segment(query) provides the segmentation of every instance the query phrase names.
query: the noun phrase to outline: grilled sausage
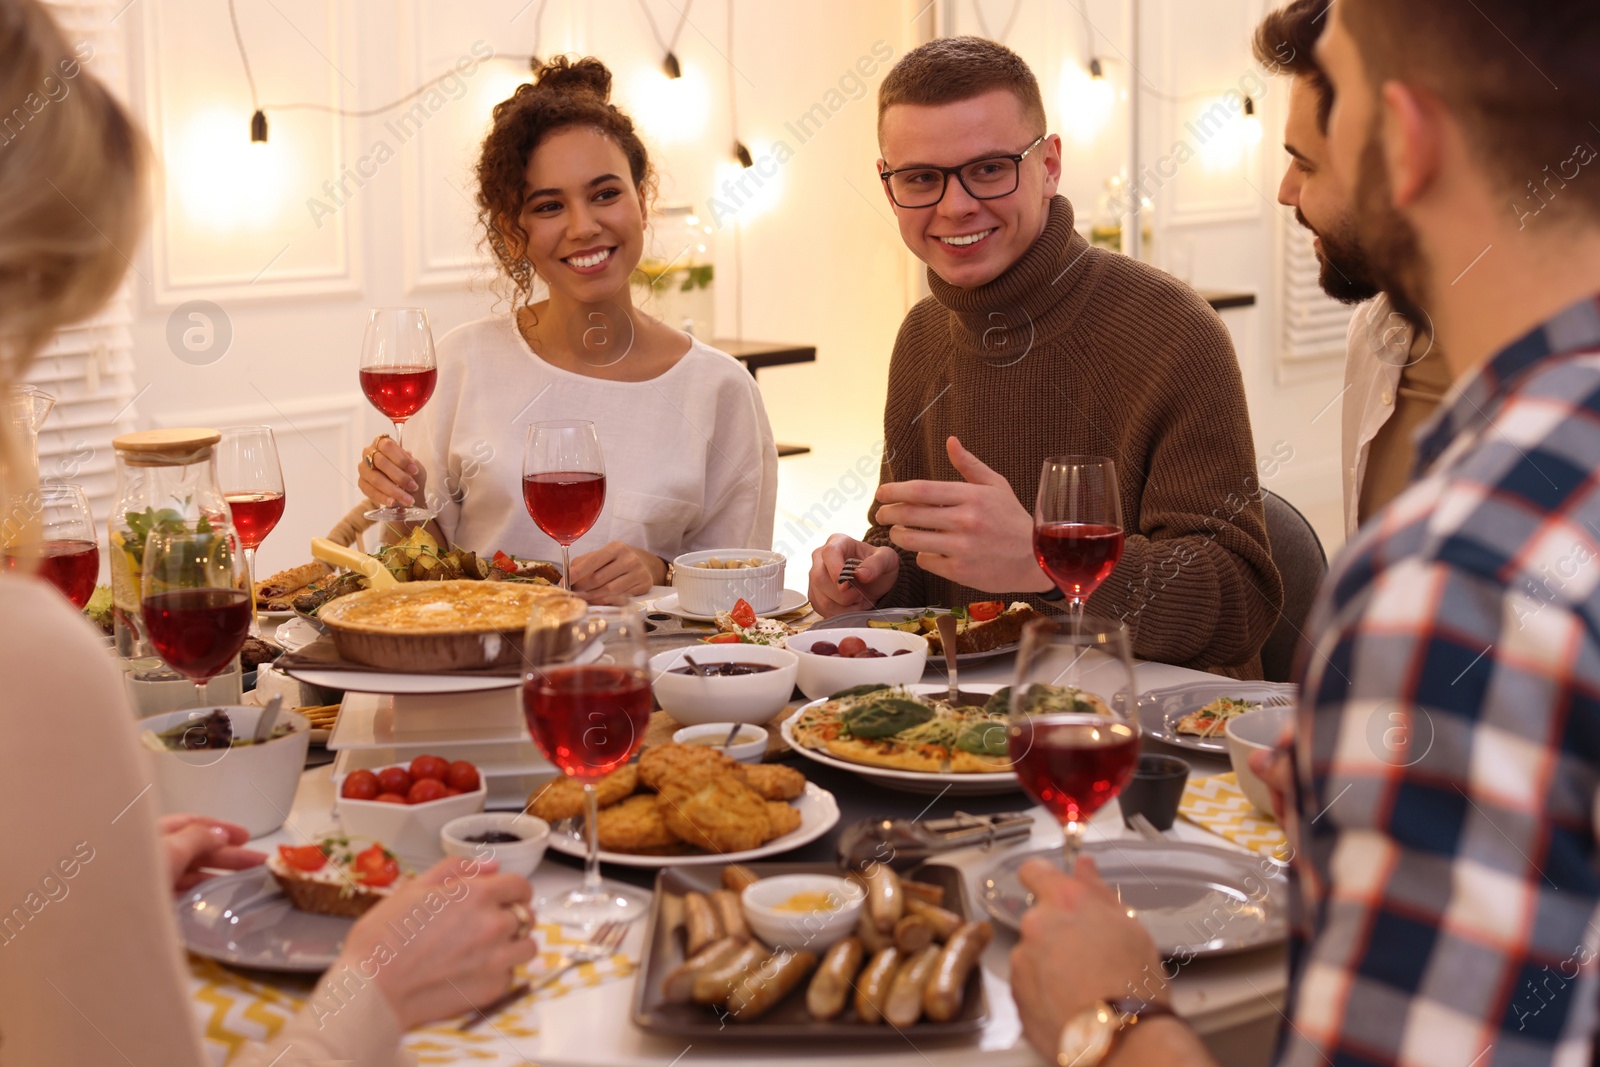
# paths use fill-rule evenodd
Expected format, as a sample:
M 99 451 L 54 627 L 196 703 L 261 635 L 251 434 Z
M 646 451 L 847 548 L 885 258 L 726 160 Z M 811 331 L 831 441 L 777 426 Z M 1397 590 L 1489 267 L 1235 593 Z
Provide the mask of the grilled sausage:
M 903 916 L 895 925 L 893 933 L 893 942 L 896 947 L 908 955 L 921 951 L 934 941 L 934 927 L 928 920 L 918 915 L 909 914 Z
M 706 895 L 691 891 L 684 895 L 683 902 L 686 942 L 686 956 L 692 956 L 708 945 L 724 936 L 720 919 Z
M 743 940 L 750 940 L 752 935 L 745 920 L 739 895 L 727 889 L 720 889 L 712 892 L 709 896 L 709 901 L 721 925 L 723 936 Z
M 938 906 L 943 906 L 945 892 L 943 887 L 902 878 L 901 887 L 908 897 L 915 897 L 926 903 Z
M 899 951 L 891 946 L 876 953 L 858 978 L 856 985 L 855 1005 L 856 1011 L 862 1022 L 870 1024 L 879 1022 L 882 1018 L 882 1009 L 886 1002 L 889 991 L 903 958 Z
M 741 941 L 725 938 L 712 943 L 690 957 L 671 971 L 663 981 L 662 990 L 665 1000 L 670 1003 L 687 1003 L 692 999 L 693 981 L 699 974 L 716 968 L 728 961 L 741 946 Z
M 885 864 L 876 864 L 866 873 L 867 897 L 867 910 L 879 931 L 889 934 L 904 912 L 905 897 L 898 874 Z
M 699 972 L 692 981 L 691 998 L 695 1003 L 706 1005 L 720 1005 L 726 1002 L 734 983 L 748 970 L 763 959 L 766 951 L 755 942 L 743 942 L 735 953 L 717 967 Z
M 721 877 L 723 888 L 737 894 L 741 894 L 745 888 L 759 880 L 758 876 L 752 872 L 749 868 L 737 864 L 724 867 Z
M 893 1026 L 902 1029 L 915 1024 L 923 1012 L 923 994 L 942 952 L 940 946 L 930 945 L 907 959 L 897 971 L 882 1010 L 884 1019 Z
M 866 950 L 870 954 L 875 954 L 892 945 L 892 938 L 879 930 L 868 913 L 864 908 L 860 914 L 855 935 L 861 939 Z
M 832 1019 L 843 1011 L 854 980 L 862 965 L 865 955 L 863 943 L 856 937 L 847 937 L 832 945 L 825 955 L 808 988 L 806 1002 L 808 1012 L 814 1019 L 823 1020 Z
M 965 923 L 950 937 L 941 952 L 932 977 L 924 988 L 922 1005 L 924 1012 L 931 1021 L 946 1022 L 954 1018 L 960 1011 L 968 976 L 992 938 L 993 930 L 989 921 Z
M 809 951 L 780 950 L 746 971 L 734 984 L 726 1001 L 728 1013 L 738 1022 L 749 1022 L 759 1018 L 778 1004 L 803 982 L 817 964 L 817 956 Z
M 939 940 L 948 940 L 961 925 L 961 919 L 953 913 L 941 907 L 925 903 L 915 898 L 908 898 L 906 905 L 907 911 L 928 921 L 933 927 L 935 935 Z

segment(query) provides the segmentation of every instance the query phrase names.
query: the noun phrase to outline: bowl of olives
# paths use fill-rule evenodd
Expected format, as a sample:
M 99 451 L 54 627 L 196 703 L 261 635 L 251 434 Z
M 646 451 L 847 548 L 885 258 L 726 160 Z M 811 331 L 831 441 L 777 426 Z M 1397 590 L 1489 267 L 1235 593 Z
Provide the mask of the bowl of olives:
M 798 659 L 796 684 L 809 699 L 824 699 L 844 690 L 867 684 L 912 685 L 921 679 L 929 652 L 928 642 L 921 635 L 874 628 L 838 628 L 812 631 L 788 638 L 786 646 Z

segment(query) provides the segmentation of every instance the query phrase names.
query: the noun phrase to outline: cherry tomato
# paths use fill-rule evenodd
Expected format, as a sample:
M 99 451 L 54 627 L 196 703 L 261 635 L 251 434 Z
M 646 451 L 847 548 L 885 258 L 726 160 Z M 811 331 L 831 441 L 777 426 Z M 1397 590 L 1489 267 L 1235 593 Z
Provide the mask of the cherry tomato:
M 867 649 L 867 645 L 860 637 L 850 636 L 842 639 L 838 644 L 837 650 L 839 655 L 845 657 L 854 657 Z
M 992 620 L 1004 612 L 1004 604 L 999 601 L 985 601 L 968 604 L 968 613 L 971 620 L 975 622 L 982 622 Z
M 387 767 L 377 773 L 377 780 L 382 793 L 395 793 L 403 795 L 408 793 L 412 784 L 411 776 L 405 767 Z
M 723 644 L 731 644 L 740 643 L 741 639 L 739 635 L 735 633 L 721 633 L 704 639 L 704 643 Z
M 290 867 L 295 870 L 311 872 L 321 869 L 326 864 L 326 856 L 317 845 L 294 846 L 280 845 L 278 849 L 280 857 Z
M 404 805 L 408 803 L 406 796 L 398 793 L 390 792 L 383 792 L 372 799 L 376 802 Z
M 419 804 L 445 798 L 447 787 L 442 780 L 431 778 L 423 778 L 414 782 L 407 796 L 407 802 L 411 804 Z
M 736 624 L 742 627 L 753 627 L 756 622 L 756 613 L 747 600 L 741 598 L 736 603 L 730 613 L 731 620 Z
M 445 781 L 447 785 L 462 792 L 474 792 L 480 787 L 480 778 L 478 770 L 472 763 L 464 760 L 458 760 L 451 763 Z
M 367 886 L 380 887 L 391 885 L 399 876 L 400 872 L 398 861 L 380 846 L 375 844 L 355 856 L 353 867 L 357 881 Z
M 372 770 L 360 769 L 349 773 L 343 782 L 340 795 L 345 798 L 364 800 L 373 800 L 380 793 L 379 778 Z
M 413 759 L 410 765 L 410 774 L 414 784 L 417 780 L 431 779 L 443 781 L 449 765 L 447 761 L 440 757 L 433 755 L 421 755 Z
M 449 786 L 445 786 L 445 796 L 450 797 L 462 795 L 462 790 Z

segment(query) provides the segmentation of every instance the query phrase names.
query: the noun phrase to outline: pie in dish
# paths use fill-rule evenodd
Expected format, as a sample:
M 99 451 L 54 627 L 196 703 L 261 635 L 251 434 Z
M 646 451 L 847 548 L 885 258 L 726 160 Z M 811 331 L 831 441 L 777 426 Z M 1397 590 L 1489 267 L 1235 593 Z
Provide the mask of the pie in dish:
M 318 618 L 330 632 L 340 655 L 351 661 L 378 668 L 411 673 L 484 668 L 511 664 L 520 661 L 525 630 L 536 617 L 545 618 L 552 627 L 581 620 L 588 608 L 583 600 L 554 587 L 519 583 L 459 580 L 416 583 L 357 592 L 326 604 Z

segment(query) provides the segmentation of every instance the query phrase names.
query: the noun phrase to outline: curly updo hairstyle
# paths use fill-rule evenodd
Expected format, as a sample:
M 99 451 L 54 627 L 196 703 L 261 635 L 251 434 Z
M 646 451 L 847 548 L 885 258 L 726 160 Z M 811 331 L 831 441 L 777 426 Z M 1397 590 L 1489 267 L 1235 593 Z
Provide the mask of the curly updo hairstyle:
M 609 101 L 613 75 L 601 61 L 592 57 L 574 59 L 559 55 L 540 65 L 531 83 L 520 84 L 511 97 L 494 106 L 491 130 L 483 142 L 477 168 L 479 217 L 488 246 L 512 288 L 513 305 L 532 304 L 535 274 L 529 261 L 518 252 L 528 238 L 519 221 L 524 196 L 526 168 L 531 154 L 548 135 L 571 126 L 591 127 L 611 138 L 621 148 L 629 164 L 631 178 L 648 205 L 653 198 L 657 181 L 643 142 L 628 115 Z

